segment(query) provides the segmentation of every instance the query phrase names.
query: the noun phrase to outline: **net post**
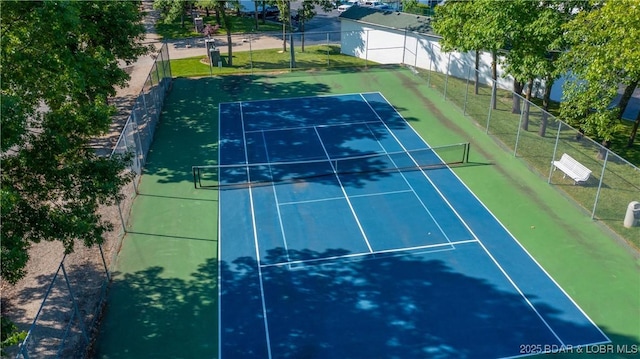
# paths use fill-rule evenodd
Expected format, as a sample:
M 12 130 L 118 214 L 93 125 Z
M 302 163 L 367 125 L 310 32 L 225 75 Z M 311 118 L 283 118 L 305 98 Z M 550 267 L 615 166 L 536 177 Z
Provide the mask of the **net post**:
M 469 158 L 470 146 L 470 142 L 467 142 L 465 145 L 465 151 L 464 162 L 462 163 L 468 163 Z
M 197 187 L 196 172 L 196 166 L 192 166 L 192 172 L 194 185 L 194 189 L 195 189 L 199 188 Z

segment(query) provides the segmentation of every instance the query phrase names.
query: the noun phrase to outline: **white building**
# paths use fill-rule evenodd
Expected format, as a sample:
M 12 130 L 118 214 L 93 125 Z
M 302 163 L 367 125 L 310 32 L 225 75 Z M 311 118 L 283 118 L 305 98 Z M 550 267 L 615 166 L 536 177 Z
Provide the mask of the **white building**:
M 340 15 L 341 25 L 341 53 L 384 64 L 403 64 L 419 68 L 445 73 L 458 78 L 466 78 L 473 75 L 475 59 L 475 53 L 445 52 L 441 49 L 440 43 L 441 38 L 432 32 L 430 17 L 391 11 L 380 11 L 367 7 L 358 7 L 354 6 Z M 485 52 L 480 54 L 479 70 L 480 74 L 479 82 L 485 84 L 491 83 L 491 54 Z M 513 80 L 510 76 L 504 77 L 503 67 L 498 63 L 498 88 L 512 89 Z

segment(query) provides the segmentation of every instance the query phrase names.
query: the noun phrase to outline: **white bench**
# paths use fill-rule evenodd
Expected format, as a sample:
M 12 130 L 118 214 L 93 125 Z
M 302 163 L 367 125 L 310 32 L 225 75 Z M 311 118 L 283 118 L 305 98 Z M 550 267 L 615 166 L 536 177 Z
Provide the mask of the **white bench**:
M 567 175 L 573 179 L 575 184 L 582 182 L 586 182 L 589 178 L 592 172 L 592 171 L 580 163 L 569 155 L 564 153 L 558 161 L 553 161 L 554 170 L 559 169 L 564 173 L 563 177 L 564 179 Z

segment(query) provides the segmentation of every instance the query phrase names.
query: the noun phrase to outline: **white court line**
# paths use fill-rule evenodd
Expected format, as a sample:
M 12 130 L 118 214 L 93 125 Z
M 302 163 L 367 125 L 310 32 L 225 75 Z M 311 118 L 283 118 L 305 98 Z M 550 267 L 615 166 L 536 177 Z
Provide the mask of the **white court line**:
M 283 202 L 279 205 L 290 205 L 310 203 L 344 199 L 344 196 L 340 197 L 332 197 L 317 199 L 301 201 Z M 351 194 L 350 198 L 363 197 L 368 197 L 384 195 L 401 193 L 412 192 L 411 190 L 403 190 L 401 191 L 397 191 L 381 192 L 368 194 L 352 195 Z
M 337 173 L 333 163 L 330 163 L 333 169 L 337 180 L 343 193 L 348 205 L 361 232 L 368 248 L 370 252 L 374 252 L 370 244 L 362 226 L 355 211 L 343 185 Z M 326 157 L 330 160 L 330 156 L 328 152 L 325 147 L 321 137 L 316 128 L 315 130 L 316 134 L 325 153 Z
M 288 266 L 302 264 L 302 265 L 327 261 L 345 259 L 369 256 L 375 257 L 375 255 L 384 254 L 400 253 L 426 249 L 450 247 L 452 248 L 449 250 L 455 250 L 455 246 L 465 244 L 478 242 L 478 239 L 470 239 L 461 241 L 433 244 L 418 246 L 384 250 L 377 251 L 370 253 L 357 253 L 342 255 L 319 258 L 300 260 L 296 260 L 287 262 L 283 262 L 264 264 L 261 265 L 262 268 L 284 266 Z
M 564 345 L 563 341 L 541 314 L 508 274 L 495 258 L 491 254 L 465 221 L 442 193 L 425 172 L 423 174 L 427 180 L 431 183 L 434 188 L 451 209 L 481 246 L 485 252 L 494 263 L 502 274 L 520 295 L 542 322 L 555 337 L 558 341 Z M 397 111 L 394 112 L 403 119 L 408 126 L 420 137 L 428 148 L 428 144 L 415 131 Z M 476 195 L 456 176 L 458 179 L 473 196 Z M 494 216 L 495 220 L 502 225 L 500 221 Z M 390 103 L 380 94 L 388 104 Z M 479 203 L 484 204 L 476 197 Z M 455 175 L 453 171 L 449 169 L 449 171 Z M 390 133 L 397 139 L 395 135 L 396 134 Z M 398 143 L 404 148 L 401 142 Z M 487 208 L 487 211 L 493 215 Z
M 611 340 L 574 300 L 544 268 L 527 250 L 506 227 L 486 206 L 476 195 L 460 178 L 453 170 L 449 169 L 450 173 L 458 179 L 459 183 L 463 185 L 467 190 L 490 215 L 504 230 L 514 241 L 529 257 L 538 267 L 556 286 L 565 296 L 601 334 L 605 338 L 611 343 Z M 399 112 L 393 108 L 398 116 L 403 119 L 406 124 L 422 141 L 428 148 L 428 144 Z M 371 93 L 380 95 L 390 106 L 390 103 L 382 93 L 378 92 L 369 92 Z M 447 200 L 447 202 L 453 210 L 453 208 Z M 453 211 L 458 215 L 457 212 Z
M 258 237 L 254 207 L 252 188 L 248 188 L 250 198 L 251 216 L 252 224 L 253 228 L 254 242 L 256 254 L 256 260 L 258 264 L 258 273 L 261 296 L 262 312 L 264 320 L 264 324 L 267 347 L 268 354 L 268 358 L 271 359 L 272 357 L 269 331 L 265 298 L 262 271 L 260 265 L 260 256 L 258 242 Z M 243 142 L 245 153 L 245 163 L 249 164 L 247 147 L 246 146 L 246 137 L 244 129 L 244 121 L 242 109 L 242 103 L 240 103 L 240 113 L 243 135 Z M 250 172 L 247 166 L 247 173 L 248 179 L 250 182 Z
M 432 220 L 449 243 L 451 240 L 435 218 L 422 199 L 415 191 L 414 187 L 411 184 L 407 179 L 403 172 L 398 167 L 396 163 L 391 156 L 388 156 L 390 160 L 394 165 L 397 169 L 399 173 L 403 178 L 405 182 L 409 187 L 414 194 L 415 197 L 420 203 Z M 384 125 L 388 132 L 396 141 L 407 154 L 408 156 L 418 168 L 420 167 L 417 161 L 411 155 L 406 148 L 402 143 L 395 135 L 387 125 L 364 97 L 361 95 L 362 98 L 381 123 Z M 381 143 L 378 141 L 379 145 L 384 149 Z M 424 171 L 421 171 L 425 177 Z
M 359 122 L 348 122 L 338 123 L 326 125 L 313 125 L 293 127 L 285 127 L 274 129 L 266 129 L 254 130 L 246 131 L 247 134 L 263 132 L 271 132 L 284 131 L 304 129 L 314 129 L 318 127 L 320 128 L 324 128 L 337 126 L 356 125 L 373 123 L 377 123 L 380 121 L 361 121 Z
M 279 202 L 277 194 L 277 190 L 273 181 L 271 185 L 273 191 L 274 197 L 276 204 L 276 208 L 278 219 L 283 241 L 283 245 L 284 247 L 287 260 L 290 260 L 289 255 L 287 242 L 281 213 L 280 208 Z M 266 158 L 267 162 L 270 162 L 269 154 L 267 144 L 266 138 L 263 131 L 262 135 Z M 270 177 L 273 178 L 273 173 L 272 168 L 273 167 L 269 166 Z
M 218 343 L 222 343 L 222 292 L 222 259 L 221 241 L 222 235 L 222 207 L 220 199 L 221 194 L 218 191 L 218 241 L 217 245 L 218 249 L 217 258 L 217 269 L 218 271 L 217 276 L 218 284 L 217 288 L 218 296 L 218 301 L 217 305 L 218 313 Z M 217 164 L 221 164 L 221 151 L 220 147 L 221 139 L 221 112 L 219 107 L 218 114 L 218 138 Z M 218 358 L 222 358 L 222 351 L 223 345 L 218 345 Z

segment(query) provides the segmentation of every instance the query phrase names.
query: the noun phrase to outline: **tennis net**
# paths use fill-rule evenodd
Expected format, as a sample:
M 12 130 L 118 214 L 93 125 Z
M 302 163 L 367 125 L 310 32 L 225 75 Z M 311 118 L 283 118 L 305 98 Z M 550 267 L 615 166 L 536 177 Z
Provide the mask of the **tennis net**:
M 192 166 L 193 178 L 195 188 L 209 188 L 213 189 L 236 188 L 264 185 L 275 183 L 304 181 L 329 176 L 352 175 L 372 173 L 383 173 L 441 168 L 468 162 L 470 143 L 459 143 L 448 145 L 407 151 L 365 154 L 354 156 L 317 160 L 221 165 L 206 165 Z

